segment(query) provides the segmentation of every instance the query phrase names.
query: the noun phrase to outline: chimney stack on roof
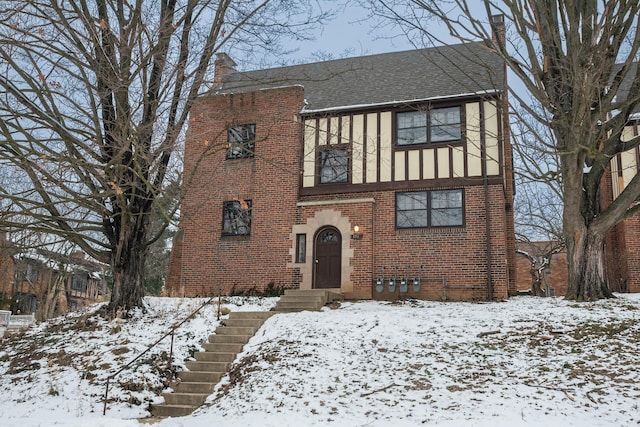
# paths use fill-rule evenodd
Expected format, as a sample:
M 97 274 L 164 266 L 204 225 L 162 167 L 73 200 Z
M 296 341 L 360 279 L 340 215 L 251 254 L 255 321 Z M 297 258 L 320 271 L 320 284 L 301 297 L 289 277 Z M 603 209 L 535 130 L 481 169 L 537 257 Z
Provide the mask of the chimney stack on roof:
M 214 63 L 214 85 L 216 88 L 220 86 L 225 76 L 236 71 L 235 66 L 237 65 L 230 56 L 225 53 L 216 53 L 216 59 Z
M 492 39 L 495 44 L 499 46 L 504 46 L 506 42 L 506 34 L 504 18 L 504 14 L 499 14 L 491 16 L 490 21 L 492 32 Z

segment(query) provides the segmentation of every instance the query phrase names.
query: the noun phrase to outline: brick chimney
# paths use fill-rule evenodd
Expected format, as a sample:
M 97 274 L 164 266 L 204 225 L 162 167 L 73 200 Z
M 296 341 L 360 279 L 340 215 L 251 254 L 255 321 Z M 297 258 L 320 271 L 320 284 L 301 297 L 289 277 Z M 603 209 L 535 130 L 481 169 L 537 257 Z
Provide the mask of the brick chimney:
M 504 46 L 506 42 L 506 34 L 504 18 L 504 14 L 492 15 L 490 21 L 492 32 L 492 40 L 496 45 L 500 46 Z
M 222 83 L 225 76 L 236 71 L 235 69 L 236 63 L 232 60 L 230 56 L 225 53 L 216 53 L 216 59 L 214 63 L 214 86 L 219 87 Z

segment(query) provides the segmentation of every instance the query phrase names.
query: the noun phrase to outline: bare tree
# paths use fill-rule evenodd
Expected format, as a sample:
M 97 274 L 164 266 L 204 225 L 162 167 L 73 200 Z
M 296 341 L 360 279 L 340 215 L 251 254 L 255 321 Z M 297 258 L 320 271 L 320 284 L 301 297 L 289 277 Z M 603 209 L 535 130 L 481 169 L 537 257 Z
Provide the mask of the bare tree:
M 110 264 L 113 276 L 113 288 L 109 311 L 142 306 L 145 263 L 148 248 L 164 227 L 151 230 L 150 217 L 154 204 L 175 172 L 173 167 L 190 110 L 195 98 L 208 88 L 214 54 L 224 48 L 256 60 L 264 53 L 281 52 L 280 37 L 288 35 L 304 37 L 304 30 L 322 21 L 327 15 L 313 15 L 309 0 L 76 0 L 13 0 L 0 2 L 0 168 L 7 172 L 0 176 L 1 211 L 0 224 L 5 228 L 27 228 L 72 242 L 97 260 Z
M 551 131 L 551 139 L 547 140 L 548 149 L 558 160 L 557 169 L 548 169 L 548 176 L 558 182 L 563 205 L 562 230 L 568 253 L 568 281 L 567 298 L 580 301 L 594 300 L 612 296 L 604 271 L 603 249 L 606 234 L 618 223 L 640 212 L 640 174 L 636 175 L 609 207 L 602 206 L 599 189 L 612 157 L 640 145 L 640 136 L 624 139 L 624 130 L 640 107 L 640 76 L 637 65 L 640 42 L 640 4 L 637 0 L 603 1 L 590 0 L 578 1 L 561 0 L 526 2 L 517 0 L 483 1 L 451 0 L 372 0 L 374 13 L 388 19 L 415 40 L 426 39 L 432 42 L 441 42 L 430 20 L 436 19 L 443 24 L 453 38 L 461 41 L 480 40 L 490 49 L 502 56 L 512 74 L 512 81 L 522 86 L 524 90 L 510 93 L 511 103 L 527 112 L 528 117 Z M 500 30 L 489 17 L 504 14 L 508 42 L 492 37 L 492 30 Z

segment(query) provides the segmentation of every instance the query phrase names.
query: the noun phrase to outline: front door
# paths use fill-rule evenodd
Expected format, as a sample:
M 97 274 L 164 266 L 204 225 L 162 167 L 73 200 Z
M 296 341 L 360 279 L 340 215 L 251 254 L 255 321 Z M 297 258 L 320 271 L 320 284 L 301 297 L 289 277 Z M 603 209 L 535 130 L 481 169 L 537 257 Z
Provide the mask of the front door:
M 314 275 L 314 284 L 313 288 L 341 288 L 341 253 L 342 241 L 340 232 L 335 227 L 323 227 L 316 233 L 314 245 L 314 260 L 315 264 Z

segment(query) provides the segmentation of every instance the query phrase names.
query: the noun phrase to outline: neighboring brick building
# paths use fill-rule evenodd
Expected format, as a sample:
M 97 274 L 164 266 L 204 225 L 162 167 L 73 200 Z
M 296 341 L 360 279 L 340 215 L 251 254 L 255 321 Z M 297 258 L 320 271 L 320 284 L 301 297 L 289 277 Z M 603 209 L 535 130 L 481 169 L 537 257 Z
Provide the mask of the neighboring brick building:
M 67 255 L 63 255 L 42 249 L 22 249 L 8 240 L 5 233 L 0 231 L 0 310 L 10 310 L 15 314 L 36 314 L 37 320 L 45 320 L 50 317 L 65 314 L 70 310 L 76 310 L 94 303 L 108 300 L 110 294 L 105 275 L 106 266 L 85 258 L 85 253 L 77 252 Z
M 235 72 L 233 60 L 221 53 L 216 62 L 216 87 L 196 101 L 192 109 L 186 142 L 184 175 L 185 195 L 181 209 L 181 247 L 173 255 L 167 294 L 192 296 L 265 288 L 269 283 L 302 289 L 323 288 L 339 290 L 347 298 L 502 299 L 516 292 L 513 217 L 512 157 L 508 128 L 505 67 L 501 59 L 481 44 L 468 44 L 392 53 L 248 72 Z M 415 290 L 411 281 L 405 289 L 400 279 L 419 279 Z M 376 289 L 376 279 L 382 279 L 381 290 Z
M 540 242 L 516 242 L 517 254 L 516 253 L 517 264 L 517 287 L 519 292 L 527 292 L 531 290 L 534 277 L 532 277 L 532 263 L 530 257 L 536 260 L 537 265 L 533 265 L 536 276 L 541 261 L 540 257 L 547 257 L 551 254 L 551 262 L 546 271 L 546 276 L 540 277 L 542 290 L 545 290 L 545 286 L 549 286 L 550 296 L 564 296 L 566 293 L 568 278 L 567 257 L 566 249 L 563 247 L 559 249 L 559 242 L 549 241 L 544 241 Z

